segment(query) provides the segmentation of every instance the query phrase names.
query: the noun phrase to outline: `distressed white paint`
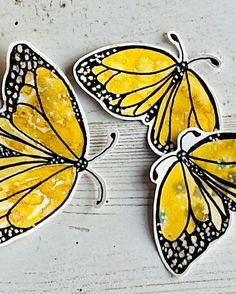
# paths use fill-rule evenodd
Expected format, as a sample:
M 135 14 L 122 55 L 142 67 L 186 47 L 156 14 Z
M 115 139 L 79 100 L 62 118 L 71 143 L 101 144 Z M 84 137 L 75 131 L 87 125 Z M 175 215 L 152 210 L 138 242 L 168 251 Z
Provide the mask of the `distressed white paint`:
M 199 63 L 198 68 L 201 73 L 208 81 L 217 94 L 224 116 L 225 129 L 236 130 L 235 99 L 236 70 L 235 61 L 236 51 L 235 46 L 236 30 L 235 21 L 236 1 L 211 0 L 177 0 L 179 1 L 137 0 L 66 0 L 62 1 L 0 0 L 0 69 L 1 79 L 5 68 L 5 57 L 9 43 L 16 40 L 28 40 L 46 54 L 66 72 L 75 88 L 86 113 L 91 133 L 91 154 L 99 152 L 106 143 L 106 133 L 111 126 L 119 128 L 120 138 L 116 148 L 101 161 L 94 164 L 94 168 L 106 179 L 108 187 L 108 202 L 102 209 L 96 210 L 92 204 L 96 196 L 96 187 L 91 179 L 83 176 L 78 186 L 78 190 L 71 204 L 56 218 L 28 237 L 0 249 L 0 293 L 92 293 L 96 294 L 143 293 L 236 293 L 236 222 L 234 217 L 231 231 L 228 235 L 212 247 L 210 252 L 198 261 L 185 278 L 178 279 L 170 276 L 161 262 L 153 242 L 152 225 L 152 202 L 154 194 L 154 186 L 148 178 L 149 169 L 156 157 L 146 144 L 145 137 L 146 128 L 137 122 L 123 122 L 106 114 L 97 103 L 79 90 L 71 76 L 73 63 L 84 54 L 104 45 L 116 42 L 142 42 L 170 47 L 164 40 L 162 33 L 173 29 L 181 35 L 189 56 L 194 57 L 201 53 L 215 53 L 224 61 L 224 69 L 217 71 L 203 63 Z

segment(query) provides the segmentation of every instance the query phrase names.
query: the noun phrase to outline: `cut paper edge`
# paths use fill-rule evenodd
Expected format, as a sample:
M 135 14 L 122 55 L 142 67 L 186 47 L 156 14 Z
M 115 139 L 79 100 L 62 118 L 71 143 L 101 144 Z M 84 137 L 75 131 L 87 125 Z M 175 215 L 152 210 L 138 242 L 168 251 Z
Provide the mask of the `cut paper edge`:
M 10 71 L 10 56 L 12 51 L 14 47 L 20 44 L 26 45 L 55 69 L 61 77 L 73 95 L 78 106 L 80 111 L 84 126 L 85 131 L 86 143 L 86 147 L 84 153 L 84 157 L 87 157 L 89 153 L 89 149 L 90 145 L 89 144 L 90 140 L 89 129 L 84 111 L 76 94 L 69 80 L 64 73 L 48 56 L 44 54 L 33 45 L 29 42 L 25 41 L 15 41 L 10 44 L 7 52 L 6 59 L 6 67 L 3 79 L 2 86 L 2 107 L 0 110 L 0 114 L 6 111 L 7 98 L 5 95 L 5 89 L 7 78 L 7 76 Z M 50 221 L 59 214 L 68 206 L 72 199 L 76 190 L 77 185 L 80 178 L 83 172 L 77 172 L 71 191 L 68 195 L 66 199 L 57 209 L 57 210 L 38 223 L 33 227 L 30 228 L 26 231 L 17 235 L 2 243 L 0 243 L 0 247 L 6 246 L 13 242 L 26 237 L 33 233 L 40 228 L 49 221 Z M 104 187 L 106 188 L 105 180 L 100 176 L 105 186 Z
M 229 210 L 230 219 L 229 217 L 229 223 L 225 233 L 211 242 L 209 244 L 207 248 L 191 262 L 183 273 L 178 273 L 174 272 L 166 261 L 162 251 L 160 243 L 157 232 L 157 221 L 156 217 L 157 213 L 157 208 L 158 194 L 159 188 L 168 170 L 171 166 L 177 159 L 176 155 L 181 150 L 187 151 L 198 142 L 211 135 L 216 133 L 229 134 L 235 133 L 231 131 L 222 131 L 224 130 L 209 132 L 205 132 L 197 128 L 189 128 L 179 134 L 177 142 L 177 148 L 176 150 L 164 155 L 157 160 L 151 167 L 150 172 L 150 178 L 153 183 L 156 184 L 154 199 L 153 204 L 153 225 L 154 237 L 155 243 L 157 250 L 162 262 L 170 274 L 176 277 L 181 278 L 186 275 L 191 271 L 195 264 L 205 256 L 211 249 L 213 247 L 218 244 L 221 244 L 221 241 L 228 238 L 231 233 L 232 223 L 232 214 Z M 160 172 L 157 179 L 153 179 L 153 175 L 157 174 L 156 169 Z M 194 132 L 198 133 L 199 136 L 194 136 Z M 185 147 L 182 149 L 181 146 Z
M 144 125 L 148 127 L 147 132 L 147 140 L 150 147 L 154 153 L 160 156 L 165 155 L 165 153 L 158 150 L 154 145 L 151 140 L 152 125 L 154 124 L 154 117 L 150 122 L 145 122 L 146 114 L 141 115 L 137 117 L 121 117 L 107 109 L 105 105 L 96 95 L 92 93 L 80 82 L 79 77 L 77 73 L 77 66 L 81 63 L 86 59 L 91 56 L 99 53 L 105 50 L 118 48 L 125 46 L 143 46 L 152 49 L 164 50 L 168 54 L 172 56 L 179 62 L 182 60 L 175 53 L 168 49 L 164 48 L 161 46 L 156 46 L 152 44 L 131 42 L 127 42 L 123 43 L 114 44 L 102 47 L 90 52 L 90 53 L 86 54 L 80 58 L 76 61 L 73 67 L 73 75 L 77 83 L 82 90 L 88 95 L 96 100 L 100 104 L 104 111 L 108 113 L 112 116 L 120 120 L 129 121 L 141 121 Z M 222 129 L 223 124 L 220 107 L 218 100 L 212 87 L 207 84 L 207 86 L 213 97 L 213 98 L 218 116 L 219 129 Z M 175 43 L 170 36 L 170 34 L 174 34 L 181 40 L 182 40 L 179 36 L 179 34 L 173 31 L 164 34 L 172 44 L 176 44 Z M 212 54 L 203 54 L 198 57 L 206 57 L 204 56 L 211 57 L 217 59 L 220 63 L 220 68 L 224 63 L 216 55 Z M 186 50 L 183 44 L 183 52 L 186 60 L 189 60 Z M 205 81 L 202 77 L 202 75 L 197 72 L 198 76 Z M 193 69 L 195 68 L 192 64 L 189 68 Z

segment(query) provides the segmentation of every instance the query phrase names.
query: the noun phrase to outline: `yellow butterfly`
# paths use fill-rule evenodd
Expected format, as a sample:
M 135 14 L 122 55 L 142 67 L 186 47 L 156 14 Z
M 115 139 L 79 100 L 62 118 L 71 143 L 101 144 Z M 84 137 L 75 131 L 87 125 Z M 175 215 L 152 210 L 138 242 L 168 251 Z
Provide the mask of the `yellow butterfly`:
M 222 236 L 225 232 L 229 225 L 230 215 L 230 211 L 236 211 L 236 133 L 222 132 L 205 133 L 197 129 L 190 129 L 182 133 L 179 138 L 177 150 L 168 154 L 161 158 L 152 166 L 151 173 L 151 179 L 156 185 L 156 189 L 153 212 L 153 220 L 155 239 L 160 255 L 164 263 L 170 272 L 176 275 L 183 274 L 191 263 L 199 257 L 208 247 L 211 243 Z
M 220 127 L 219 114 L 218 108 L 212 93 L 204 81 L 191 67 L 192 63 L 198 60 L 209 60 L 217 68 L 220 64 L 219 60 L 212 56 L 197 58 L 190 61 L 186 61 L 186 55 L 182 44 L 177 34 L 170 32 L 168 35 L 170 41 L 176 45 L 179 51 L 179 57 L 176 57 L 167 51 L 157 47 L 138 44 L 123 44 L 105 47 L 97 50 L 83 57 L 77 61 L 74 67 L 74 75 L 78 83 L 85 91 L 99 102 L 105 110 L 116 117 L 128 120 L 140 120 L 149 127 L 148 140 L 151 147 L 158 154 L 165 153 L 175 148 L 177 137 L 179 133 L 189 127 L 197 127 L 205 131 L 212 131 Z
M 104 201 L 104 183 L 88 166 L 88 162 L 85 157 L 88 150 L 88 142 L 87 127 L 75 94 L 65 76 L 55 65 L 29 44 L 24 42 L 15 44 L 10 47 L 7 62 L 8 66 L 3 83 L 4 107 L 0 114 L 0 244 L 4 244 L 30 232 L 34 228 L 43 223 L 57 211 L 61 210 L 67 203 L 75 186 L 79 173 L 85 170 L 94 176 L 98 181 L 101 188 L 101 198 L 96 202 L 100 206 Z M 112 141 L 108 147 L 109 148 L 115 140 L 116 135 L 112 134 Z

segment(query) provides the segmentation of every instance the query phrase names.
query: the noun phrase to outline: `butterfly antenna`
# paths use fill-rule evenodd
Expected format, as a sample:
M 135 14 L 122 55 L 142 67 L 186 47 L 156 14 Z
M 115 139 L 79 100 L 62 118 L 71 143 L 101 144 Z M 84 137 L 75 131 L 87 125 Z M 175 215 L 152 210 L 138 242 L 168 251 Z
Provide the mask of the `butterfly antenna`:
M 219 68 L 221 67 L 222 63 L 220 59 L 216 57 L 210 56 L 203 57 L 205 56 L 193 59 L 189 62 L 188 63 L 188 64 L 198 61 L 202 60 L 206 60 L 209 61 L 212 66 Z
M 111 149 L 115 146 L 118 139 L 118 131 L 116 130 L 114 131 L 109 134 L 110 140 L 108 140 L 107 146 L 105 148 L 102 152 L 92 158 L 87 161 L 90 162 L 91 162 L 96 160 L 102 156 L 103 156 L 107 153 L 109 152 L 107 151 L 111 151 Z
M 177 34 L 173 32 L 169 32 L 168 35 L 169 40 L 174 44 L 178 46 L 177 47 L 179 50 L 178 49 L 179 53 L 179 58 L 182 60 L 180 61 L 184 61 L 185 54 L 184 53 L 183 45 L 180 39 Z
M 93 176 L 93 177 L 97 182 L 99 186 L 99 197 L 98 197 L 96 202 L 95 207 L 99 208 L 100 207 L 105 203 L 106 199 L 106 184 L 103 178 L 101 177 L 92 170 L 87 168 L 86 171 Z
M 100 190 L 100 195 L 97 200 L 95 205 L 96 207 L 100 207 L 105 203 L 106 197 L 106 186 L 105 182 L 102 177 L 101 177 L 92 170 L 93 169 L 87 168 L 86 171 L 93 176 L 93 177 L 97 182 L 99 186 Z M 88 162 L 91 162 L 96 160 L 102 156 L 103 156 L 114 147 L 118 139 L 118 131 L 114 130 L 116 131 L 111 132 L 109 136 L 110 140 L 108 141 L 107 145 L 103 151 L 99 154 L 93 157 L 92 159 L 88 160 Z

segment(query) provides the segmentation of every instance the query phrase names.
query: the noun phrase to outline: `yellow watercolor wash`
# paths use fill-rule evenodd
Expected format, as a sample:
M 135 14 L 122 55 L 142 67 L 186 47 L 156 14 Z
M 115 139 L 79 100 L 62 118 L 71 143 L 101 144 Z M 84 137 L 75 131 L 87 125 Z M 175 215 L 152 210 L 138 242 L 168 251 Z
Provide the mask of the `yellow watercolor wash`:
M 63 140 L 71 149 L 74 154 L 67 157 L 75 160 L 75 155 L 79 158 L 82 154 L 84 146 L 84 135 L 78 122 L 74 112 L 70 98 L 70 94 L 67 88 L 61 79 L 60 79 L 54 74 L 50 70 L 43 68 L 38 68 L 36 74 L 37 80 L 36 78 L 40 99 L 42 102 L 42 106 L 47 117 L 50 123 L 57 133 Z
M 188 75 L 191 91 L 191 97 L 189 93 L 189 88 L 187 80 L 186 75 L 184 76 L 179 88 L 174 98 L 170 100 L 171 90 L 169 90 L 162 102 L 160 108 L 158 112 L 157 119 L 154 125 L 154 138 L 159 138 L 159 143 L 164 146 L 167 144 L 168 138 L 171 142 L 176 143 L 178 135 L 187 128 L 192 127 L 197 127 L 202 129 L 206 131 L 213 131 L 216 124 L 215 113 L 211 102 L 205 90 L 194 75 L 190 71 Z M 191 110 L 193 105 L 194 111 Z
M 190 235 L 194 230 L 196 226 L 193 217 L 199 221 L 203 222 L 209 220 L 209 211 L 208 206 L 199 188 L 188 170 L 185 166 L 181 166 L 181 163 L 177 162 L 168 175 L 166 179 L 163 187 L 161 191 L 160 204 L 160 214 L 159 216 L 161 224 L 161 231 L 165 238 L 170 241 L 174 241 L 179 238 L 186 228 L 187 231 Z M 186 181 L 185 183 L 184 172 L 186 177 Z M 193 215 L 190 215 L 192 210 Z M 191 211 L 189 209 L 190 206 Z M 218 222 L 217 225 L 218 228 Z
M 31 192 L 26 195 L 13 209 L 10 214 L 9 219 L 12 225 L 23 228 L 28 228 L 38 223 L 43 220 L 47 217 L 62 205 L 65 200 L 70 192 L 75 179 L 75 172 L 74 167 L 67 168 L 63 167 L 60 172 L 56 174 L 40 185 Z
M 131 45 L 125 44 L 120 46 L 108 48 L 94 52 L 82 59 L 78 62 L 77 71 L 79 82 L 92 96 L 101 101 L 104 108 L 114 115 L 124 119 L 141 118 L 144 123 L 150 125 L 151 130 L 148 137 L 152 147 L 162 153 L 165 147 L 172 149 L 177 142 L 177 138 L 180 133 L 187 128 L 192 127 L 197 127 L 205 131 L 212 131 L 218 128 L 220 123 L 216 104 L 213 95 L 208 87 L 205 83 L 191 68 L 190 62 L 186 61 L 183 50 L 179 51 L 180 59 L 178 60 L 166 51 L 158 48 L 154 48 L 144 45 Z M 179 43 L 178 50 L 182 47 L 181 40 Z M 176 40 L 172 40 L 176 44 L 178 36 Z
M 33 60 L 21 61 L 32 50 L 27 44 L 14 46 L 13 50 L 23 51 L 27 47 L 27 54 L 25 55 L 11 52 L 11 58 L 10 69 L 5 82 L 11 90 L 5 91 L 8 97 L 7 107 L 0 118 L 0 183 L 0 244 L 5 242 L 33 228 L 53 214 L 67 201 L 73 189 L 78 172 L 87 167 L 80 164 L 86 162 L 84 158 L 86 139 L 86 135 L 81 115 L 73 92 L 64 80 L 56 70 L 35 53 L 31 52 Z M 13 99 L 9 97 L 14 88 Z M 20 70 L 17 77 L 16 69 Z

